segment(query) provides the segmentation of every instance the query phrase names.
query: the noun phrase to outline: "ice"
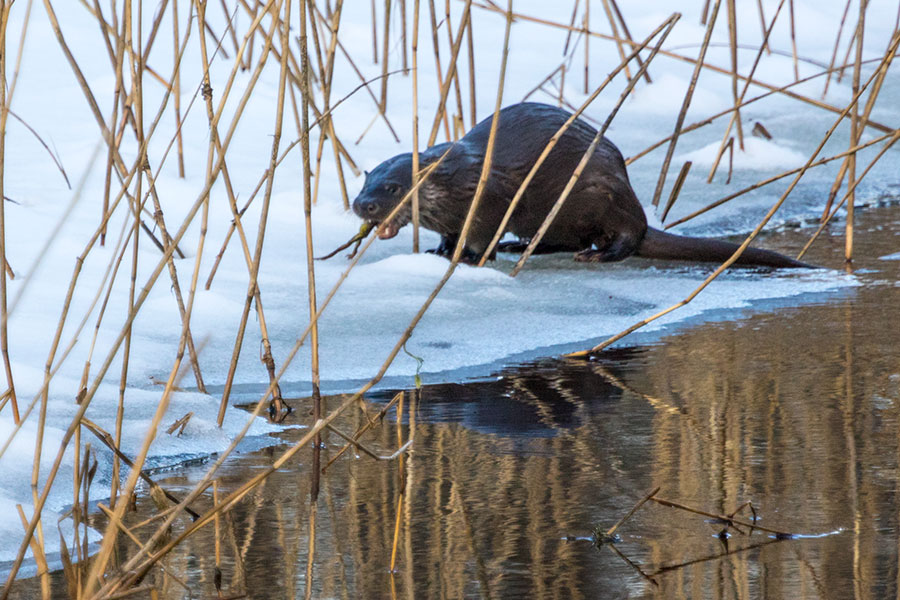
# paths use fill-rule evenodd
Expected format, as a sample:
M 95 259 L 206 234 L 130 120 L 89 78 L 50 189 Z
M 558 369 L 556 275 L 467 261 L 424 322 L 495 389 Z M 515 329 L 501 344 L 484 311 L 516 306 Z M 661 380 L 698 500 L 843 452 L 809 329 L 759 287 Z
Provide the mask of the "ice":
M 98 126 L 42 12 L 34 9 L 12 107 L 58 153 L 73 187 L 86 176 L 83 194 L 70 190 L 38 141 L 14 119 L 9 119 L 5 171 L 6 249 L 16 277 L 7 284 L 15 309 L 9 320 L 10 352 L 20 411 L 40 394 L 48 356 L 73 272 L 100 220 L 106 153 L 90 159 L 101 143 Z M 486 268 L 460 266 L 420 322 L 405 349 L 421 359 L 425 380 L 484 376 L 501 363 L 587 347 L 685 298 L 711 270 L 632 259 L 613 265 L 581 265 L 564 255 L 534 257 L 516 279 L 508 276 L 516 257 L 504 254 Z M 221 182 L 214 187 L 191 325 L 209 395 L 199 393 L 187 364 L 150 450 L 148 466 L 159 467 L 222 451 L 245 423 L 246 412 L 230 408 L 222 430 L 214 424 L 248 290 L 248 271 L 238 235 L 233 236 L 209 290 L 202 289 L 233 218 Z M 86 253 L 53 364 L 38 484 L 40 492 L 78 406 L 74 402 L 84 382 L 90 387 L 108 356 L 110 365 L 85 416 L 109 432 L 115 430 L 122 351 L 113 349 L 128 310 L 131 251 L 127 210 L 122 206 L 109 223 L 106 245 Z M 319 322 L 322 388 L 327 392 L 351 390 L 376 373 L 448 267 L 448 261 L 430 254 L 412 255 L 409 227 L 392 240 L 375 242 L 343 284 Z M 733 183 L 725 185 L 726 158 L 711 186 L 704 182 L 728 118 L 679 139 L 664 199 L 683 160 L 695 161 L 670 221 L 764 177 L 804 163 L 837 115 L 776 95 L 742 110 L 745 134 L 759 120 L 775 137 L 770 141 L 746 136 L 746 151 L 735 149 Z M 258 280 L 274 356 L 278 368 L 309 320 L 300 151 L 296 147 L 276 172 Z M 175 358 L 182 326 L 167 270 L 161 273 L 133 325 L 121 449 L 132 457 L 140 449 Z M 857 285 L 851 275 L 819 270 L 787 272 L 737 272 L 724 275 L 685 307 L 650 325 L 650 330 L 753 307 L 769 299 L 804 298 Z M 653 85 L 640 84 L 623 106 L 607 135 L 630 157 L 672 132 L 693 65 L 660 56 L 651 66 Z M 191 43 L 182 63 L 182 101 L 186 178 L 178 178 L 173 149 L 155 183 L 170 232 L 176 231 L 205 184 L 209 128 L 201 97 L 186 111 L 200 80 L 198 51 Z M 352 95 L 334 112 L 334 126 L 361 170 L 411 148 L 411 78 L 392 75 L 387 115 L 402 141 L 397 144 L 381 118 L 357 145 L 375 111 L 365 91 Z M 21 504 L 29 519 L 33 511 L 31 481 L 38 410 L 33 411 L 15 436 L 9 404 L 0 413 L 0 442 L 9 444 L 0 460 L 0 574 L 17 552 L 23 529 L 14 505 Z M 228 171 L 242 206 L 269 165 L 278 74 L 274 64 L 263 73 L 228 152 Z M 503 104 L 518 102 L 561 62 L 566 32 L 517 19 L 513 28 Z M 94 18 L 77 2 L 55 4 L 65 34 L 106 119 L 111 114 L 114 79 Z M 359 230 L 359 219 L 343 211 L 330 145 L 326 142 L 313 229 L 315 256 L 325 255 Z M 706 236 L 749 232 L 792 180 L 785 179 L 694 220 L 678 231 Z M 478 118 L 485 118 L 495 103 L 504 18 L 478 9 L 475 13 Z M 828 63 L 841 5 L 826 11 L 817 2 L 797 1 L 799 54 Z M 70 443 L 43 513 L 46 551 L 59 551 L 57 520 L 71 543 L 69 509 L 74 458 Z M 815 217 L 839 165 L 838 161 L 805 176 L 772 225 Z M 251 311 L 235 380 L 238 400 L 256 399 L 268 380 L 262 365 L 259 320 Z M 343 42 L 368 79 L 381 74 L 381 65 L 372 65 L 368 11 L 345 11 L 341 28 Z M 732 102 L 731 77 L 703 72 L 685 124 L 727 108 Z M 420 39 L 419 76 L 420 139 L 428 139 L 438 98 L 431 56 Z M 883 54 L 897 9 L 885 0 L 869 2 L 865 58 Z M 670 14 L 666 2 L 620 2 L 634 37 L 643 38 Z M 637 195 L 649 207 L 665 152 L 665 145 L 628 167 Z M 697 3 L 686 11 L 666 46 L 694 57 L 703 34 Z M 877 196 L 897 182 L 898 150 L 891 150 L 857 190 L 861 196 Z M 186 257 L 175 260 L 182 293 L 188 297 L 200 233 L 198 216 L 179 245 Z M 315 263 L 317 295 L 320 305 L 350 263 L 342 255 Z M 596 86 L 619 61 L 614 45 L 592 39 L 590 81 Z M 764 55 L 757 78 L 780 86 L 794 79 L 790 55 Z M 304 346 L 284 375 L 286 390 L 308 395 L 311 357 Z M 102 501 L 109 495 L 111 454 L 85 430 L 99 463 L 91 497 Z M 889 76 L 871 119 L 896 126 L 899 88 Z M 141 233 L 136 283 L 138 295 L 159 261 L 160 252 Z M 148 149 L 155 173 L 174 132 L 174 116 L 169 108 Z M 391 385 L 411 385 L 420 365 L 402 350 L 386 374 Z M 707 60 L 727 68 L 730 63 L 723 6 Z M 760 34 L 755 2 L 740 5 L 741 43 L 758 44 Z M 332 100 L 341 99 L 360 84 L 346 62 L 339 57 Z M 624 87 L 620 76 L 586 113 L 601 123 Z M 250 254 L 254 252 L 262 206 L 261 193 L 242 217 Z M 536 1 L 515 3 L 515 10 L 559 22 L 567 18 L 551 3 Z M 166 78 L 172 67 L 171 46 L 159 42 L 149 63 Z M 215 101 L 222 92 L 232 60 L 218 57 L 211 73 Z M 16 3 L 10 18 L 8 49 L 17 48 L 25 5 Z M 223 134 L 250 73 L 240 72 L 221 124 Z M 851 96 L 848 78 L 831 84 L 826 100 L 839 106 Z M 161 85 L 148 77 L 144 84 L 149 120 L 162 96 Z M 585 98 L 576 66 L 566 81 L 566 97 L 577 104 Z M 790 52 L 790 36 L 784 15 L 772 38 L 773 47 Z M 258 418 L 251 429 L 250 447 L 263 444 L 273 427 Z M 848 126 L 841 126 L 822 154 L 834 154 L 847 148 Z M 102 284 L 120 252 L 124 257 L 108 301 Z M 282 148 L 298 136 L 290 109 L 283 128 Z M 194 414 L 180 437 L 164 430 L 189 411 Z M 797 88 L 800 93 L 821 96 L 823 78 Z M 363 183 L 344 165 L 351 199 Z M 592 29 L 609 31 L 602 11 L 592 11 Z M 745 49 L 738 58 L 741 71 L 748 71 L 756 52 Z M 125 135 L 125 162 L 133 161 L 136 143 Z M 437 246 L 437 235 L 422 231 L 423 248 Z M 537 92 L 530 100 L 555 102 L 554 92 Z M 214 30 L 224 31 L 221 15 L 210 10 Z M 391 69 L 400 66 L 397 46 L 390 54 Z M 801 77 L 819 67 L 800 62 Z M 859 155 L 865 165 L 878 147 Z M 648 220 L 659 225 L 659 215 L 648 209 Z M 452 4 L 457 24 L 462 3 Z M 777 3 L 765 2 L 769 19 Z M 749 97 L 765 91 L 752 85 Z
M 805 163 L 807 157 L 795 150 L 780 143 L 758 138 L 749 137 L 744 140 L 744 151 L 734 151 L 733 168 L 738 169 L 749 169 L 761 171 L 770 171 L 785 170 L 800 167 Z M 681 156 L 679 160 L 690 160 L 698 167 L 711 167 L 715 161 L 721 146 L 720 142 L 714 142 L 702 148 Z M 727 151 L 722 158 L 720 164 L 723 169 L 728 169 L 729 155 Z

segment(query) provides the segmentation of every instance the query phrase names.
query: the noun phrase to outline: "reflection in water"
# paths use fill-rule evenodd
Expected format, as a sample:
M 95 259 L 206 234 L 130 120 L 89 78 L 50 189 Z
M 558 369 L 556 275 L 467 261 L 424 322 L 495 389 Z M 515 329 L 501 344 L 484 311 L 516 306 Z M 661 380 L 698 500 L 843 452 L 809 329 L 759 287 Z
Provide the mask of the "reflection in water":
M 898 458 L 900 451 L 900 334 L 895 317 L 900 301 L 900 261 L 868 261 L 860 289 L 826 304 L 771 310 L 733 322 L 701 324 L 646 347 L 612 351 L 591 362 L 547 361 L 506 370 L 490 381 L 426 386 L 418 398 L 409 393 L 403 426 L 395 427 L 395 408 L 362 439 L 369 451 L 388 456 L 413 435 L 401 478 L 399 461 L 378 461 L 361 452 L 342 455 L 322 478 L 318 506 L 308 506 L 310 451 L 277 472 L 221 520 L 222 594 L 266 598 L 457 598 L 885 598 L 898 596 Z M 215 527 L 209 526 L 174 551 L 165 564 L 169 574 L 157 570 L 147 579 L 172 599 L 185 595 L 173 577 L 184 579 L 196 597 L 215 597 Z M 764 527 L 803 535 L 785 541 L 743 528 L 720 538 L 723 524 L 649 501 L 615 532 L 621 541 L 597 547 L 590 538 L 593 529 L 607 530 L 656 485 L 660 496 L 715 514 L 729 514 L 751 500 Z M 219 495 L 234 489 L 278 455 L 278 447 L 235 457 L 221 472 Z M 858 236 L 858 257 L 890 253 L 900 227 L 880 214 L 880 229 Z M 179 494 L 200 476 L 203 467 L 193 467 L 159 482 Z M 360 410 L 342 417 L 337 428 L 352 434 L 369 418 Z M 323 464 L 345 444 L 338 435 L 326 434 Z M 398 506 L 401 510 L 395 572 L 389 572 Z M 373 416 L 394 394 L 386 392 L 365 409 Z M 30 597 L 38 582 L 22 581 L 16 591 L 20 598 Z M 149 500 L 141 498 L 135 523 L 152 511 Z M 315 520 L 315 549 L 309 570 L 310 530 Z M 134 549 L 123 541 L 118 549 L 120 560 Z M 303 432 L 283 432 L 287 444 Z M 194 508 L 207 509 L 212 498 L 206 497 Z M 65 586 L 57 576 L 54 588 L 62 594 Z M 298 424 L 309 417 L 297 409 Z

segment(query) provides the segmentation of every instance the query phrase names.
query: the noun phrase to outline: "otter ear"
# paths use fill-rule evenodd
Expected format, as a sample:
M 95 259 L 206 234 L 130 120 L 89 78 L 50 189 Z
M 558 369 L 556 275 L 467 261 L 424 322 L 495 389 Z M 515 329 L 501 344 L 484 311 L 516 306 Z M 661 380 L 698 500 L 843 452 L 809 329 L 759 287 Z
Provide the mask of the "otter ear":
M 369 172 L 364 170 L 364 177 L 367 178 L 368 178 L 369 174 Z

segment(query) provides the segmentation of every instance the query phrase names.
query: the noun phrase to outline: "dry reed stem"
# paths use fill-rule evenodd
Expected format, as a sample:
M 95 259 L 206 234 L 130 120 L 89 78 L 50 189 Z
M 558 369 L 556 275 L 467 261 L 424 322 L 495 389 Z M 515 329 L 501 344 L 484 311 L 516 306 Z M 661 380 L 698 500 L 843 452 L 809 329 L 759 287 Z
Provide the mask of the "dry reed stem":
M 388 55 L 390 39 L 390 26 L 391 0 L 384 0 L 384 27 L 382 43 L 383 43 L 382 52 L 382 74 L 380 98 L 379 103 L 379 107 L 382 112 L 386 112 L 387 98 L 387 88 L 388 80 L 386 76 L 388 68 Z
M 174 110 L 176 123 L 180 123 L 181 119 L 180 94 L 181 96 L 180 73 L 176 72 L 173 88 L 174 100 Z M 177 134 L 178 170 L 180 178 L 185 178 L 183 141 L 181 129 L 178 127 Z M 177 8 L 178 0 L 172 1 L 173 42 L 175 55 L 177 55 L 179 34 L 178 23 L 179 18 Z M 187 29 L 191 29 L 189 25 Z M 203 35 L 201 30 L 201 36 Z
M 725 203 L 752 191 L 801 171 L 804 167 L 798 167 L 773 176 L 726 196 L 710 204 L 666 225 L 665 230 L 688 221 Z M 874 145 L 891 137 L 891 134 L 885 134 L 859 145 L 835 155 L 820 159 L 812 163 L 811 167 L 820 166 L 832 161 L 849 156 L 851 153 L 856 152 Z
M 463 119 L 463 107 L 458 68 L 454 68 L 450 76 L 453 82 L 455 96 L 457 103 L 458 115 L 458 119 L 454 118 L 454 141 L 462 136 L 459 133 L 459 125 Z M 448 44 L 452 45 L 454 43 L 450 9 L 450 0 L 445 0 L 445 17 L 444 22 L 448 37 Z M 466 22 L 461 22 L 460 29 L 457 36 L 461 39 L 464 30 L 468 30 L 471 26 L 471 18 Z
M 682 167 L 670 193 L 669 198 L 660 217 L 660 221 L 664 222 L 678 197 L 692 165 L 692 161 L 686 161 L 682 166 Z
M 691 79 L 675 124 L 674 131 L 668 146 L 652 198 L 652 206 L 657 207 L 660 199 L 677 142 L 683 125 L 687 110 L 690 104 L 708 47 L 715 24 L 721 1 L 716 0 L 712 10 L 712 14 L 706 29 L 699 56 L 695 63 L 695 67 Z M 734 72 L 735 78 L 738 73 Z
M 792 50 L 793 64 L 795 80 L 799 79 L 798 53 L 797 48 L 795 26 L 795 19 L 794 4 L 793 0 L 788 0 L 790 21 L 790 33 Z
M 562 55 L 564 56 L 568 54 L 568 50 L 572 35 L 575 30 L 575 23 L 580 2 L 580 0 L 575 0 L 570 20 L 568 33 L 567 32 Z
M 732 96 L 736 107 L 741 102 L 738 93 L 738 63 L 737 52 L 738 48 L 737 31 L 735 0 L 728 0 L 728 19 L 731 66 L 733 74 L 732 78 Z M 744 151 L 744 141 L 742 124 L 739 109 L 736 108 L 732 116 L 737 127 L 737 137 L 740 150 Z M 765 45 L 766 39 L 761 46 L 760 51 L 760 56 Z M 752 73 L 748 76 L 752 78 Z
M 378 55 L 377 32 L 377 20 L 375 0 L 371 0 L 370 4 L 371 4 L 372 32 L 372 49 L 373 55 L 372 62 L 377 65 L 378 61 Z
M 527 101 L 532 95 L 543 87 L 546 83 L 550 82 L 555 75 L 561 71 L 565 72 L 564 71 L 565 67 L 565 60 L 552 71 L 543 79 L 537 84 L 528 92 L 522 98 L 521 102 Z
M 400 455 L 397 474 L 398 476 L 398 486 L 399 492 L 396 505 L 394 533 L 393 538 L 389 571 L 392 573 L 396 572 L 396 566 L 397 552 L 399 544 L 401 521 L 403 515 L 403 511 L 406 487 L 405 481 L 405 468 L 404 457 Z M 398 448 L 402 449 L 404 446 L 402 432 L 402 420 L 405 394 L 401 393 L 397 408 L 396 417 L 397 422 L 396 429 Z
M 116 520 L 114 511 L 102 503 L 97 503 L 97 506 L 109 520 L 111 525 L 113 525 L 138 547 L 142 547 L 142 543 L 134 532 L 134 528 L 129 528 L 120 520 Z M 161 564 L 161 570 L 187 592 L 190 597 L 191 591 L 187 584 L 173 573 L 169 567 Z M 127 593 L 131 594 L 136 594 L 140 588 L 134 588 Z M 107 600 L 114 597 L 110 596 Z
M 630 79 L 618 99 L 615 105 L 580 160 L 565 187 L 524 251 L 509 276 L 515 277 L 522 268 L 540 242 L 564 204 L 587 165 L 608 128 L 611 124 L 621 106 L 639 80 L 643 72 L 647 69 L 676 23 L 680 18 L 680 13 L 675 13 L 654 31 L 654 36 L 660 29 L 664 28 L 659 40 L 652 50 L 646 61 L 639 69 L 634 78 Z
M 508 9 L 506 15 L 506 22 L 500 72 L 495 107 L 485 151 L 485 156 L 476 189 L 454 251 L 452 262 L 458 262 L 462 256 L 469 230 L 474 222 L 475 216 L 490 175 L 494 149 L 499 123 L 499 114 L 502 107 L 502 102 L 509 48 L 509 44 L 512 22 L 512 0 L 508 0 Z M 464 24 L 460 28 L 460 40 L 462 36 Z
M 302 116 L 301 150 L 303 174 L 303 202 L 307 266 L 308 306 L 311 321 L 317 313 L 317 305 L 312 223 L 311 218 L 312 200 L 310 175 L 309 124 L 309 108 L 311 92 L 309 84 L 309 60 L 307 50 L 307 17 L 305 6 L 301 1 L 300 16 L 301 89 Z M 313 422 L 321 420 L 322 402 L 319 386 L 319 359 L 318 322 L 313 320 L 310 332 L 311 376 L 313 403 Z M 321 450 L 321 436 L 317 434 L 314 438 L 310 491 L 311 527 L 313 526 L 320 485 L 320 474 L 319 469 Z M 315 532 L 311 529 L 310 536 L 310 552 L 309 568 L 312 568 Z M 385 44 L 383 76 L 386 72 L 387 58 L 387 41 Z M 307 582 L 307 593 L 311 590 L 311 576 Z M 386 24 L 385 37 L 386 41 L 388 32 Z M 386 75 L 383 81 L 387 81 Z
M 854 179 L 849 186 L 843 197 L 820 224 L 816 231 L 807 242 L 801 251 L 798 255 L 798 260 L 803 257 L 808 250 L 815 241 L 855 190 L 858 185 L 886 152 L 900 139 L 900 128 L 894 134 L 879 151 L 859 177 Z M 847 151 L 847 154 L 858 151 L 861 146 Z M 884 136 L 875 141 L 880 141 L 889 136 Z
M 68 188 L 71 189 L 71 185 L 66 172 L 59 158 L 33 127 L 24 120 L 14 111 L 7 109 L 8 114 L 17 121 L 30 132 L 46 151 L 64 179 Z M 12 280 L 15 277 L 7 262 L 7 270 Z M 8 100 L 7 105 L 12 104 Z
M 550 139 L 524 179 L 509 205 L 491 241 L 487 247 L 478 264 L 482 267 L 491 255 L 504 234 L 509 221 L 513 213 L 516 209 L 528 186 L 552 150 L 571 125 L 599 95 L 612 80 L 623 68 L 624 61 L 617 66 L 565 122 Z M 668 33 L 680 17 L 676 13 L 657 27 L 627 58 L 628 61 L 648 45 L 650 41 L 664 30 Z
M 34 558 L 37 565 L 37 574 L 40 578 L 41 594 L 42 599 L 46 600 L 50 600 L 51 596 L 51 591 L 49 573 L 49 569 L 43 549 L 42 544 L 36 539 L 32 539 L 31 543 L 31 547 Z M 16 508 L 20 518 L 23 528 L 27 528 L 28 520 L 23 509 L 21 504 L 16 504 Z
M 736 37 L 732 49 L 732 65 L 734 69 L 733 85 L 734 101 L 734 108 L 728 125 L 723 136 L 718 153 L 707 178 L 707 183 L 711 183 L 725 150 L 732 126 L 737 125 L 738 135 L 741 150 L 744 149 L 743 134 L 739 109 L 749 89 L 750 83 L 757 68 L 769 38 L 782 8 L 785 0 L 781 0 L 769 26 L 764 33 L 763 44 L 760 46 L 741 93 L 737 95 L 737 74 Z M 729 0 L 729 29 L 737 26 L 731 22 L 734 12 L 733 0 Z
M 5 172 L 6 127 L 9 111 L 9 104 L 10 100 L 6 86 L 7 79 L 6 64 L 6 46 L 7 38 L 6 34 L 12 1 L 3 0 L 0 6 L 0 259 L 6 264 L 6 248 L 5 231 L 6 227 L 4 186 Z M 7 381 L 7 388 L 14 424 L 20 423 L 20 417 L 9 353 L 7 291 L 7 273 L 5 268 L 0 270 L 0 353 L 2 353 Z
M 204 77 L 201 85 L 207 110 L 207 116 L 210 122 L 211 132 L 207 160 L 207 180 L 210 184 L 214 179 L 212 172 L 216 151 L 222 152 L 219 143 L 218 129 L 213 122 L 212 91 L 209 82 L 209 62 L 205 39 L 201 32 L 200 41 L 201 55 Z M 247 242 L 241 224 L 240 218 L 237 214 L 235 195 L 232 188 L 226 164 L 222 162 L 222 173 L 229 201 L 229 205 L 234 213 L 233 227 L 238 229 L 245 260 L 248 266 L 248 271 L 252 271 L 252 260 Z M 208 195 L 204 202 L 201 220 L 201 233 L 195 268 L 194 278 L 198 277 L 199 259 L 202 255 L 202 248 L 205 237 L 209 206 L 209 200 Z M 266 331 L 264 314 L 259 290 L 255 289 L 256 306 L 262 337 L 265 342 L 264 346 L 268 354 L 263 355 L 271 357 L 271 351 L 267 344 L 268 336 Z M 198 13 L 198 25 L 205 21 L 205 3 L 195 0 Z M 220 408 L 217 418 L 217 423 L 220 428 L 224 417 L 223 403 Z M 196 286 L 196 279 L 192 279 L 192 285 Z
M 154 219 L 159 227 L 163 243 L 167 245 L 171 242 L 165 223 L 161 204 L 156 191 L 155 182 L 145 150 L 141 162 L 148 181 L 149 192 L 154 204 Z M 138 76 L 131 75 L 136 85 L 134 95 L 139 99 L 136 120 L 138 127 L 138 143 L 146 147 L 143 143 L 143 109 L 141 101 L 143 97 L 142 86 L 142 76 L 146 52 L 142 55 L 132 51 L 131 56 L 139 60 L 136 70 Z M 175 46 L 175 56 L 179 58 L 179 63 L 175 67 L 170 88 L 176 95 L 175 102 L 177 123 L 181 124 L 180 111 L 180 101 L 177 95 L 180 91 L 180 48 L 186 47 L 190 34 L 190 27 L 185 32 L 184 41 L 179 45 L 177 37 L 173 39 Z M 195 345 L 188 324 L 187 329 L 187 343 L 191 365 L 199 392 L 206 393 Z M 174 295 L 181 319 L 189 324 L 174 261 L 172 258 L 168 265 Z M 181 133 L 180 125 L 175 134 L 179 149 L 179 172 L 183 178 L 183 165 Z M 124 396 L 124 386 L 128 360 L 123 360 L 123 375 L 120 394 Z M 130 338 L 126 342 L 126 355 L 129 351 Z M 137 247 L 135 246 L 134 270 L 136 267 L 136 260 Z M 133 289 L 129 297 L 133 300 Z M 139 190 L 134 197 L 140 197 Z M 177 19 L 177 9 L 173 18 Z M 155 25 L 159 23 L 160 15 Z M 140 216 L 136 214 L 136 221 Z M 176 246 L 176 251 L 180 253 Z
M 879 67 L 853 97 L 849 103 L 826 133 L 806 163 L 779 199 L 766 214 L 760 222 L 740 245 L 733 255 L 722 264 L 683 300 L 637 323 L 588 350 L 566 354 L 565 357 L 586 357 L 603 349 L 622 338 L 665 315 L 689 303 L 704 289 L 723 272 L 732 265 L 762 230 L 778 210 L 796 186 L 804 174 L 813 164 L 817 156 L 837 128 L 858 101 L 862 94 L 877 75 L 878 71 L 886 65 L 900 44 L 900 31 L 895 36 Z
M 473 21 L 470 19 L 466 30 L 469 68 L 469 90 L 470 112 L 470 127 L 474 127 L 477 123 L 476 88 L 474 39 L 473 26 Z
M 396 404 L 400 401 L 403 396 L 404 392 L 398 392 L 391 401 L 387 403 L 375 417 L 370 419 L 367 417 L 367 422 L 359 428 L 342 448 L 335 453 L 322 469 L 323 473 L 341 456 L 351 447 L 357 447 L 359 439 L 370 429 L 384 418 L 388 411 Z
M 757 0 L 758 12 L 759 12 L 761 29 L 764 36 L 766 29 L 766 20 L 763 7 L 762 0 Z M 767 52 L 767 54 L 771 55 L 772 51 L 768 43 L 768 41 L 764 40 L 761 45 Z
M 605 535 L 608 539 L 612 537 L 620 526 L 626 522 L 640 507 L 658 493 L 661 488 L 657 486 L 637 502 L 628 513 L 624 516 L 605 532 Z
M 112 130 L 118 120 L 118 113 L 123 87 L 123 76 L 122 69 L 124 62 L 124 25 L 122 33 L 116 36 L 116 46 L 113 58 L 115 74 L 115 85 L 113 97 L 113 106 L 108 128 Z M 109 210 L 109 197 L 111 190 L 111 182 L 114 163 L 115 153 L 113 144 L 108 144 L 105 180 L 101 217 L 107 214 Z M 101 232 L 100 245 L 105 246 L 106 229 L 105 225 Z M 114 465 L 114 474 L 118 476 L 118 464 L 117 461 Z M 114 4 L 112 5 L 112 14 L 114 18 L 116 13 Z M 101 17 L 98 4 L 97 10 L 99 19 Z M 105 34 L 103 39 L 109 39 Z M 115 493 L 111 496 L 114 500 Z
M 584 79 L 583 83 L 584 93 L 587 94 L 589 90 L 589 54 L 590 30 L 590 0 L 585 0 L 585 7 L 583 17 L 584 49 Z
M 857 95 L 859 90 L 865 26 L 865 13 L 867 6 L 867 0 L 860 0 L 859 19 L 856 52 L 852 84 L 852 92 Z M 854 234 L 855 191 L 849 190 L 846 207 L 845 236 L 845 262 L 848 266 L 852 263 Z M 859 102 L 853 104 L 851 115 L 850 134 L 850 147 L 858 145 L 863 128 L 860 128 Z M 856 159 L 857 155 L 854 151 L 848 158 L 848 182 L 851 188 L 855 189 L 856 173 Z M 873 105 L 875 96 L 869 95 Z M 877 95 L 877 89 L 872 93 Z
M 609 0 L 613 10 L 622 28 L 626 40 L 633 43 L 633 39 L 622 14 L 617 4 L 616 0 Z M 645 80 L 648 84 L 653 83 L 648 70 L 645 70 L 643 75 Z M 643 65 L 643 60 L 639 55 L 635 57 L 639 67 Z
M 772 534 L 781 538 L 787 538 L 794 537 L 795 534 L 782 531 L 762 526 L 757 523 L 753 523 L 725 515 L 707 512 L 675 502 L 654 496 L 649 499 L 663 506 L 674 508 L 709 518 L 721 521 L 727 524 L 735 524 Z
M 842 109 L 819 100 L 788 91 L 777 86 L 757 80 L 752 80 L 751 84 L 773 91 L 778 91 L 786 96 L 836 114 L 840 114 Z M 565 24 L 520 13 L 515 13 L 513 19 L 546 25 L 554 28 L 567 30 L 571 29 Z M 697 59 L 666 50 L 660 50 L 660 54 L 686 63 L 697 64 Z M 869 121 L 865 124 L 884 133 L 892 133 L 894 128 L 878 122 Z M 731 75 L 731 71 L 709 63 L 702 63 L 702 67 L 708 70 L 725 75 Z M 473 2 L 473 6 L 493 12 L 503 12 L 494 6 Z M 597 38 L 615 41 L 613 36 L 592 31 L 588 35 Z M 624 41 L 633 47 L 637 45 L 636 42 Z M 746 76 L 738 74 L 741 80 L 747 80 Z M 582 28 L 574 28 L 574 31 L 581 32 Z
M 241 318 L 238 328 L 224 388 L 220 402 L 217 422 L 220 428 L 223 422 L 240 355 L 250 311 L 255 298 L 261 295 L 257 283 L 270 203 L 274 182 L 275 170 L 281 138 L 284 109 L 284 95 L 288 70 L 287 59 L 289 53 L 289 27 L 281 27 L 282 40 L 281 65 L 277 101 L 275 127 L 266 182 L 253 257 L 250 267 L 248 287 Z M 275 367 L 264 317 L 261 317 L 260 324 L 264 350 L 262 360 L 265 365 L 271 381 L 274 377 Z M 276 416 L 281 417 L 283 400 L 281 395 L 280 388 L 276 386 L 273 401 Z M 278 22 L 277 15 L 281 2 L 272 15 L 273 29 Z M 289 16 L 289 1 L 284 9 Z M 261 315 L 259 308 L 261 304 L 257 303 L 257 314 Z M 284 23 L 290 22 L 286 17 Z
M 438 30 L 439 26 L 436 19 L 435 0 L 429 0 L 429 6 L 431 29 L 432 33 L 433 53 L 435 60 L 435 75 L 439 92 L 443 87 L 443 71 L 441 67 L 440 52 L 440 48 L 438 36 Z M 442 111 L 442 116 L 445 132 L 445 136 L 448 141 L 452 140 L 449 124 L 449 120 L 446 111 Z
M 353 439 L 350 435 L 344 433 L 339 429 L 332 425 L 328 425 L 326 429 L 344 440 L 350 445 L 351 445 L 356 449 L 367 455 L 375 460 L 388 460 L 391 458 L 379 456 L 375 451 L 371 450 L 358 441 Z
M 407 31 L 406 4 L 405 0 L 399 0 L 400 8 L 401 39 L 402 61 L 402 68 L 404 75 L 408 75 L 409 71 L 407 45 Z
M 852 0 L 847 0 L 841 19 L 833 50 L 832 56 L 829 65 L 829 74 L 827 78 L 823 90 L 822 97 L 823 101 L 827 95 L 828 89 L 830 83 L 832 70 L 834 68 L 840 41 L 845 23 L 847 18 Z
M 414 0 L 412 42 L 412 155 L 412 168 L 411 181 L 415 190 L 412 195 L 411 204 L 413 233 L 412 252 L 419 253 L 419 195 L 418 190 L 415 186 L 419 171 L 419 127 L 418 104 L 418 52 L 419 18 L 420 0 Z M 470 63 L 470 72 L 472 67 Z
M 439 98 L 434 121 L 432 127 L 426 146 L 430 147 L 434 145 L 442 116 L 444 116 L 447 97 L 451 83 L 454 77 L 456 70 L 458 56 L 466 26 L 471 17 L 471 10 L 472 0 L 466 0 L 462 18 L 456 38 L 452 44 L 450 60 L 447 73 L 442 83 L 439 94 Z
M 609 0 L 602 0 L 603 7 L 609 23 L 613 37 L 617 38 L 615 44 L 620 58 L 620 62 L 625 64 L 625 77 L 630 80 L 631 79 L 631 75 L 626 58 L 625 46 L 624 41 L 620 41 L 620 37 L 617 24 L 610 5 Z M 587 93 L 587 86 L 584 92 Z

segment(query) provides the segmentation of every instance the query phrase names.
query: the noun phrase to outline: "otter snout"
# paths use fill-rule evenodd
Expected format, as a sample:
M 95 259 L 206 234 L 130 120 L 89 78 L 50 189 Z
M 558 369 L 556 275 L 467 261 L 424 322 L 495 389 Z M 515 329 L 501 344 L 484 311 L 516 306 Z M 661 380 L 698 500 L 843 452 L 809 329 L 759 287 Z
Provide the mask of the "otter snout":
M 381 208 L 377 200 L 367 196 L 359 196 L 354 201 L 352 206 L 354 213 L 361 218 L 371 221 L 377 220 Z

